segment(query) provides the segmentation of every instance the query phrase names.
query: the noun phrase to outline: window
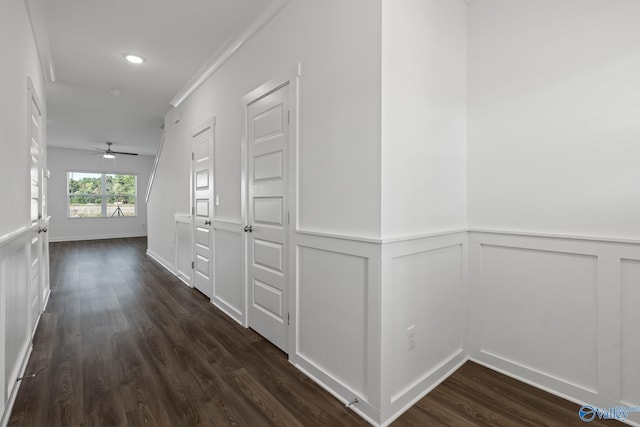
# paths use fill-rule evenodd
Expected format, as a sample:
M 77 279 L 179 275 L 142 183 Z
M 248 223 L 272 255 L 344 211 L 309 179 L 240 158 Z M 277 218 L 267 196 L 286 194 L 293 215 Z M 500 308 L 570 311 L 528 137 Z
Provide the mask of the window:
M 67 172 L 68 198 L 68 218 L 130 217 L 136 216 L 137 186 L 137 175 L 131 175 L 73 172 Z

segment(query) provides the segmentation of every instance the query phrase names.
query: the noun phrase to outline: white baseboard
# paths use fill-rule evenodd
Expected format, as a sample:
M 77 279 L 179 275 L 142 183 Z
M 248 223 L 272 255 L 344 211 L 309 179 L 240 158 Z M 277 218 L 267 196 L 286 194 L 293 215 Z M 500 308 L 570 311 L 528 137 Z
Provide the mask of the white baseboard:
M 148 249 L 147 248 L 146 255 L 148 256 L 159 264 L 174 276 L 178 277 L 178 275 L 174 266 L 170 263 L 154 252 Z
M 608 408 L 621 406 L 621 402 L 616 402 L 605 398 L 583 388 L 570 384 L 563 380 L 520 365 L 511 361 L 486 353 L 481 353 L 468 359 L 483 366 L 554 395 L 580 405 L 587 405 L 596 406 L 602 408 Z M 640 427 L 640 423 L 629 419 L 624 421 L 624 423 L 631 426 Z M 576 410 L 576 421 L 580 420 Z
M 7 427 L 17 395 L 18 392 L 21 385 L 22 381 L 15 381 L 9 392 L 7 401 L 4 410 L 0 419 L 0 427 Z M 20 368 L 16 377 L 20 377 L 24 376 L 27 364 L 31 354 L 33 347 L 30 341 L 24 352 Z
M 223 312 L 229 317 L 245 328 L 248 327 L 244 320 L 242 313 L 237 310 L 220 298 L 214 295 L 211 299 L 211 303 L 217 308 Z
M 317 371 L 320 375 L 318 377 L 310 372 L 318 370 L 311 364 L 302 358 L 298 357 L 300 363 L 296 363 L 290 360 L 290 361 L 296 368 L 333 396 L 347 406 L 348 406 L 349 401 L 336 391 L 336 385 L 330 386 L 324 381 L 320 379 L 320 376 L 324 377 L 330 383 L 334 382 L 334 379 L 328 376 L 321 371 Z M 380 427 L 380 424 L 376 422 L 373 418 L 377 417 L 377 410 L 366 402 L 359 402 L 356 404 L 348 407 L 365 420 L 375 427 Z M 360 409 L 361 404 L 365 406 L 364 410 Z
M 382 426 L 385 427 L 389 425 L 444 381 L 461 367 L 465 363 L 469 360 L 465 351 L 461 351 L 450 358 L 440 365 L 419 381 L 415 386 L 403 393 L 401 397 L 397 398 L 394 403 L 399 401 L 402 406 L 396 405 L 392 405 L 390 409 L 393 411 L 383 422 Z
M 75 241 L 98 240 L 128 238 L 147 237 L 147 233 L 127 233 L 123 234 L 98 235 L 88 236 L 72 236 L 50 237 L 48 242 L 60 242 Z
M 178 279 L 188 287 L 191 288 L 193 287 L 191 283 L 190 282 L 190 278 L 187 277 L 183 274 L 178 271 L 175 273 L 174 273 Z

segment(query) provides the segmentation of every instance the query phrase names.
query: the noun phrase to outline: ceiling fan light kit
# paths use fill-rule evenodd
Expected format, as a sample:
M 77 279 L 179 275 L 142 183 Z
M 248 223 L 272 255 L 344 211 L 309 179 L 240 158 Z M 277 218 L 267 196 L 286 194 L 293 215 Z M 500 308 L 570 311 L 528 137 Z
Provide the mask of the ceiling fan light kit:
M 124 152 L 114 151 L 111 148 L 111 147 L 113 143 L 111 142 L 106 142 L 107 146 L 107 150 L 99 148 L 97 149 L 101 151 L 100 152 L 94 154 L 102 154 L 103 159 L 114 159 L 116 158 L 116 154 L 127 155 L 137 156 L 139 154 L 135 153 Z

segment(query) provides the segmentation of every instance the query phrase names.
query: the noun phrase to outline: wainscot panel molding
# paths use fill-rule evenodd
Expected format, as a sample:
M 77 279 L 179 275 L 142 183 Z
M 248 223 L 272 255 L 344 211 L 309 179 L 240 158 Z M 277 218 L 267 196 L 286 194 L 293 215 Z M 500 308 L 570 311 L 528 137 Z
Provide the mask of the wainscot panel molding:
M 469 235 L 469 271 L 470 301 L 474 302 L 469 308 L 469 356 L 477 362 L 540 388 L 578 403 L 607 408 L 623 405 L 634 407 L 640 406 L 640 335 L 637 326 L 640 322 L 637 308 L 640 304 L 640 244 L 634 241 L 576 236 L 560 236 L 528 233 L 471 231 Z M 631 413 L 627 422 L 639 426 L 640 413 Z
M 295 343 L 289 359 L 300 369 L 336 396 L 369 421 L 375 423 L 379 422 L 380 380 L 379 350 L 380 346 L 380 248 L 378 244 L 351 239 L 344 236 L 338 238 L 300 232 L 295 234 L 293 275 L 290 297 L 295 310 L 290 314 L 294 337 L 291 342 Z
M 192 217 L 188 214 L 174 214 L 176 228 L 175 229 L 175 258 L 174 262 L 175 268 L 175 273 L 178 278 L 189 287 L 193 287 L 192 282 L 192 271 L 191 264 L 193 260 L 192 222 Z
M 295 284 L 292 294 L 294 311 L 293 316 L 295 351 L 290 356 L 292 363 L 374 425 L 387 425 L 446 378 L 467 360 L 466 345 L 466 282 L 467 232 L 456 230 L 425 236 L 410 236 L 387 243 L 368 238 L 304 231 L 295 233 Z
M 32 283 L 32 274 L 31 257 L 32 241 L 38 230 L 38 224 L 30 227 L 25 227 L 0 238 L 0 426 L 6 426 L 17 393 L 22 381 L 16 379 L 23 376 L 32 347 L 32 332 L 39 322 L 40 316 L 33 320 L 30 301 L 31 287 L 40 285 Z M 42 310 L 46 307 L 47 297 L 45 296 Z M 48 282 L 46 292 L 48 296 Z
M 382 245 L 382 267 L 381 368 L 382 376 L 381 423 L 386 424 L 391 422 L 445 379 L 467 360 L 466 348 L 466 256 L 467 232 L 454 231 L 406 238 Z
M 640 310 L 640 242 L 534 233 L 454 230 L 424 235 L 382 239 L 297 229 L 290 234 L 290 362 L 373 425 L 388 425 L 469 359 L 574 402 L 605 408 L 620 406 L 640 407 Z M 246 327 L 245 274 L 242 262 L 246 244 L 242 223 L 214 219 L 214 305 Z M 149 251 L 149 255 L 173 273 L 175 268 Z M 640 414 L 632 413 L 626 423 L 640 426 Z
M 233 223 L 215 220 L 212 222 L 214 249 L 214 282 L 212 303 L 240 324 L 246 326 L 245 291 L 243 257 L 245 234 L 240 223 Z

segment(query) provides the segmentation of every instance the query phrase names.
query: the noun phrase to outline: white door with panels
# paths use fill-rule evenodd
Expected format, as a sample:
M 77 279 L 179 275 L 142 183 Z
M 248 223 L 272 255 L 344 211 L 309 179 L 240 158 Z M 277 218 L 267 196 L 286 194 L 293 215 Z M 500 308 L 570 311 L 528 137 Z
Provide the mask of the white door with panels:
M 43 265 L 49 261 L 44 252 L 44 244 L 48 241 L 43 234 L 47 232 L 47 223 L 43 213 L 44 189 L 44 173 L 43 162 L 44 158 L 43 125 L 43 116 L 42 109 L 31 86 L 29 86 L 29 113 L 28 117 L 30 145 L 30 180 L 31 202 L 30 212 L 32 225 L 37 232 L 32 236 L 30 253 L 31 275 L 30 288 L 29 292 L 31 332 L 34 333 L 40 315 L 43 309 L 44 300 L 48 290 L 47 278 L 48 266 Z
M 194 239 L 193 258 L 193 286 L 198 290 L 211 299 L 213 295 L 213 233 L 212 229 L 213 207 L 213 164 L 214 142 L 214 120 L 199 127 L 192 135 L 192 187 L 193 193 L 192 200 L 193 232 Z
M 248 322 L 249 326 L 284 351 L 288 353 L 288 286 L 287 267 L 288 204 L 288 178 L 287 174 L 289 135 L 288 85 L 276 90 L 248 105 L 247 118 L 247 224 L 245 228 L 247 239 Z

